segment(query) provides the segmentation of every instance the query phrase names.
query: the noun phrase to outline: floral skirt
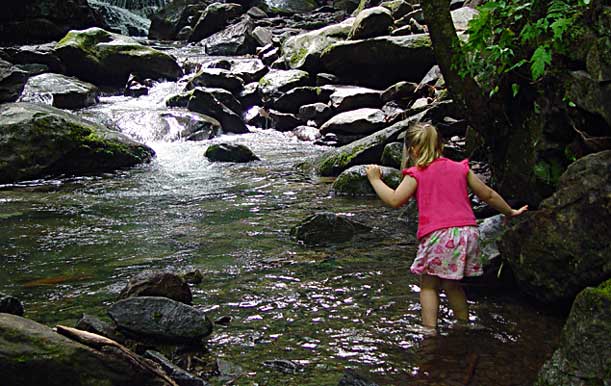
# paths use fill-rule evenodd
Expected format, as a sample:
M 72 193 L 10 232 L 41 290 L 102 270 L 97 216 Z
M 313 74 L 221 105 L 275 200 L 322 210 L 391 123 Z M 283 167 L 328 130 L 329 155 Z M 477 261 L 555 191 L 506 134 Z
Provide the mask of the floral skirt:
M 417 255 L 410 269 L 414 273 L 420 275 L 424 274 L 437 276 L 444 279 L 460 280 L 464 277 L 479 276 L 483 274 L 483 258 L 479 246 L 479 231 L 477 226 L 465 226 L 461 227 L 451 227 L 434 231 L 424 237 L 420 241 Z

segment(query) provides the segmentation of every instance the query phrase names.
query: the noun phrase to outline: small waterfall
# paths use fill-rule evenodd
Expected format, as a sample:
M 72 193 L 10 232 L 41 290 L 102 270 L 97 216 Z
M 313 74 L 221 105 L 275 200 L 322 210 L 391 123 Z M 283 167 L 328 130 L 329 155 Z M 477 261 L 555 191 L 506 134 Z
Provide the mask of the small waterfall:
M 117 7 L 121 8 L 126 9 L 134 13 L 147 17 L 156 12 L 160 9 L 172 1 L 170 0 L 98 0 L 101 2 Z

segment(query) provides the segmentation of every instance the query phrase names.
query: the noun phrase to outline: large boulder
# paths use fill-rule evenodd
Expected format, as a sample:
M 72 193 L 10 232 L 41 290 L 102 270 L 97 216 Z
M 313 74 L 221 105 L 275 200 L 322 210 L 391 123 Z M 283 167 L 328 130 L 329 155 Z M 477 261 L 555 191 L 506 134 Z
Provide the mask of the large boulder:
M 337 195 L 362 196 L 375 196 L 376 194 L 368 180 L 365 165 L 356 165 L 344 171 L 337 177 L 332 186 L 331 191 Z M 382 175 L 382 179 L 387 185 L 393 189 L 396 189 L 399 185 L 403 177 L 400 170 L 388 167 L 381 167 Z
M 109 85 L 124 85 L 132 72 L 144 78 L 163 79 L 175 79 L 182 75 L 182 71 L 174 58 L 168 54 L 140 44 L 131 38 L 109 32 L 99 28 L 92 28 L 84 30 L 72 30 L 56 45 L 55 50 L 57 54 L 66 65 L 68 73 L 96 84 Z
M 154 151 L 148 147 L 132 140 L 120 133 L 112 131 L 101 125 L 80 118 L 53 107 L 26 103 L 12 103 L 0 106 L 0 184 L 60 174 L 77 175 L 106 172 L 148 161 L 154 156 Z
M 338 24 L 332 25 L 316 30 L 294 36 L 287 39 L 282 46 L 282 54 L 286 63 L 293 69 L 299 69 L 310 72 L 315 73 L 321 72 L 322 67 L 320 62 L 320 58 L 324 50 L 333 44 L 345 40 L 348 36 L 355 18 L 350 18 Z
M 229 23 L 233 19 L 241 15 L 244 11 L 243 7 L 239 4 L 233 3 L 213 3 L 206 8 L 195 25 L 191 34 L 188 40 L 191 42 L 196 42 L 204 39 L 224 29 Z
M 570 314 L 562 332 L 560 346 L 555 352 L 550 360 L 546 362 L 540 371 L 535 386 L 573 386 L 608 385 L 611 380 L 611 279 L 595 287 L 589 287 L 580 292 L 573 303 Z
M 104 352 L 95 350 L 58 334 L 48 327 L 25 318 L 8 314 L 0 314 L 0 376 L 3 385 L 35 386 L 40 385 L 57 386 L 76 385 L 106 385 L 110 386 L 133 385 L 169 385 L 162 382 L 151 372 L 138 369 L 123 357 L 110 350 Z
M 212 323 L 204 312 L 191 306 L 163 297 L 143 296 L 125 299 L 113 304 L 108 310 L 108 314 L 122 332 L 128 335 L 145 339 L 157 339 L 171 343 L 196 343 L 212 333 Z
M 210 3 L 206 1 L 190 0 L 175 0 L 167 2 L 163 8 L 154 14 L 150 15 L 151 23 L 148 36 L 150 39 L 163 40 L 173 40 L 177 38 L 178 33 L 186 27 L 193 28 L 199 19 L 202 13 Z
M 611 276 L 611 243 L 608 236 L 611 231 L 611 150 L 586 156 L 573 163 L 561 177 L 558 191 L 552 196 L 541 203 L 539 210 L 528 213 L 509 231 L 504 235 L 499 246 L 502 254 L 508 261 L 515 275 L 519 287 L 528 294 L 545 303 L 570 303 L 579 292 L 587 286 L 596 284 Z
M 344 216 L 328 212 L 321 212 L 313 215 L 303 220 L 302 222 L 291 229 L 290 234 L 299 241 L 308 245 L 325 245 L 349 241 L 355 236 L 361 233 L 367 233 L 371 231 L 371 227 L 360 223 Z
M 102 28 L 107 27 L 102 18 L 91 8 L 86 0 L 30 0 L 26 1 L 16 0 L 7 0 L 2 2 L 2 11 L 0 15 L 0 45 L 34 42 L 47 42 L 59 39 L 72 29 L 80 29 L 97 26 Z
M 337 134 L 366 136 L 382 129 L 387 125 L 386 116 L 384 112 L 379 109 L 364 108 L 341 113 L 333 117 L 323 124 L 320 129 L 322 134 L 333 133 Z
M 245 14 L 242 19 L 238 22 L 229 26 L 222 30 L 202 40 L 200 44 L 204 46 L 208 55 L 229 56 L 236 56 L 241 55 L 254 54 L 258 44 L 252 36 L 254 28 L 254 23 L 252 19 Z
M 253 3 L 258 6 L 262 9 L 267 10 L 274 13 L 292 15 L 295 13 L 308 12 L 312 11 L 319 6 L 318 5 L 316 0 L 258 0 Z
M 335 111 L 342 112 L 364 108 L 376 108 L 382 106 L 381 95 L 381 91 L 368 88 L 352 86 L 335 86 L 327 85 L 321 87 L 321 89 L 330 93 L 329 97 L 331 104 Z
M 427 34 L 419 34 L 404 36 L 386 36 L 369 39 L 338 42 L 326 48 L 320 58 L 325 70 L 343 79 L 355 81 L 367 86 L 377 88 L 385 88 L 399 81 L 420 81 L 423 77 L 435 63 L 430 39 Z
M 391 11 L 384 7 L 373 7 L 361 11 L 357 16 L 349 35 L 350 40 L 366 39 L 379 36 L 388 35 L 391 28 L 394 22 Z
M 55 54 L 54 49 L 56 42 L 52 42 L 43 44 L 5 47 L 0 48 L 0 58 L 14 64 L 28 65 L 37 64 L 46 66 L 50 72 L 61 73 L 65 73 L 65 67 L 57 55 Z
M 64 75 L 51 73 L 45 73 L 29 78 L 19 99 L 20 102 L 31 102 L 35 103 L 43 101 L 48 97 L 48 103 L 55 107 L 63 109 L 76 109 L 96 104 L 99 100 L 99 88 L 90 83 L 81 81 L 73 77 L 69 77 Z
M 294 88 L 307 85 L 309 82 L 309 75 L 306 71 L 298 70 L 272 70 L 259 80 L 260 89 L 262 94 L 267 97 L 278 96 Z
M 28 73 L 8 62 L 0 59 L 0 103 L 13 102 L 17 100 L 23 89 L 28 79 Z
M 238 94 L 244 87 L 244 83 L 242 79 L 231 72 L 231 71 L 219 68 L 204 68 L 194 75 L 188 83 L 186 88 L 191 89 L 197 87 L 204 87 L 221 88 Z
M 147 36 L 149 27 L 151 23 L 149 19 L 143 16 L 135 14 L 124 8 L 110 4 L 106 1 L 98 0 L 88 0 L 88 4 L 100 15 L 110 30 L 128 36 Z
M 611 100 L 611 82 L 601 82 L 595 79 L 585 71 L 575 71 L 567 74 L 566 91 L 566 97 L 572 101 L 578 107 L 595 116 L 600 116 L 606 122 L 607 126 L 611 128 L 611 105 L 608 100 Z M 607 131 L 607 135 L 611 134 Z

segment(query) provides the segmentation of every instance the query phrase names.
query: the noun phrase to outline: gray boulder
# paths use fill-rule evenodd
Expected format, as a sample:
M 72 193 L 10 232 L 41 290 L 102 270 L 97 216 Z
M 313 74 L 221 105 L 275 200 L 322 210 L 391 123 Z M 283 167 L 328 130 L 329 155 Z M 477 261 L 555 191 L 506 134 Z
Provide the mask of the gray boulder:
M 95 84 L 112 85 L 124 85 L 132 72 L 144 78 L 161 79 L 176 79 L 182 75 L 182 71 L 174 58 L 165 53 L 143 45 L 128 37 L 112 33 L 99 28 L 91 28 L 84 30 L 72 30 L 55 46 L 55 51 L 66 65 L 68 73 Z
M 46 73 L 29 78 L 18 101 L 25 102 L 39 103 L 47 98 L 53 106 L 62 109 L 77 109 L 98 103 L 100 93 L 98 87 L 90 83 L 81 81 L 76 78 L 54 73 Z
M 265 64 L 259 59 L 255 58 L 232 58 L 231 63 L 230 69 L 233 74 L 241 78 L 245 83 L 258 82 L 269 70 Z
M 212 323 L 204 312 L 188 305 L 163 297 L 132 297 L 113 304 L 108 310 L 109 315 L 121 331 L 130 336 L 147 339 L 157 339 L 171 343 L 195 343 L 212 333 Z
M 333 117 L 323 124 L 320 129 L 323 135 L 330 133 L 366 136 L 382 129 L 387 126 L 386 117 L 383 111 L 378 109 L 363 108 L 355 110 L 341 113 Z
M 209 5 L 203 12 L 193 28 L 193 31 L 188 40 L 191 42 L 195 42 L 200 41 L 224 29 L 229 24 L 231 20 L 241 15 L 244 11 L 243 7 L 239 4 L 233 3 L 220 3 L 216 2 Z
M 580 108 L 592 114 L 602 117 L 609 127 L 611 127 L 611 105 L 608 100 L 611 100 L 611 82 L 600 82 L 591 77 L 587 72 L 581 71 L 575 71 L 567 74 L 567 92 L 566 97 L 568 98 Z
M 244 84 L 243 80 L 228 70 L 217 68 L 204 68 L 194 75 L 187 84 L 187 89 L 191 89 L 197 87 L 204 87 L 221 88 L 238 94 L 243 88 Z
M 410 81 L 419 81 L 435 63 L 430 39 L 427 34 L 418 34 L 405 36 L 386 36 L 363 40 L 345 41 L 333 44 L 325 49 L 320 59 L 326 71 L 346 80 L 357 81 L 361 84 L 376 88 L 385 88 L 401 80 Z
M 260 160 L 247 146 L 240 144 L 233 144 L 223 143 L 221 144 L 216 144 L 209 146 L 206 150 L 205 155 L 210 161 L 219 162 L 231 162 L 242 163 Z
M 304 121 L 313 120 L 317 125 L 321 125 L 325 122 L 332 116 L 333 112 L 331 108 L 328 104 L 322 103 L 315 103 L 311 104 L 306 104 L 299 107 L 298 117 Z
M 390 1 L 385 1 L 379 4 L 380 6 L 385 8 L 389 10 L 394 20 L 398 20 L 410 12 L 415 8 L 408 2 L 404 0 L 392 0 Z
M 363 196 L 375 196 L 376 194 L 367 178 L 365 165 L 357 165 L 359 166 L 354 166 L 342 172 L 335 180 L 332 186 L 331 191 L 336 195 Z M 396 189 L 400 183 L 403 177 L 401 172 L 397 169 L 386 167 L 381 167 L 382 175 L 382 179 L 387 185 L 393 189 Z
M 149 28 L 151 23 L 149 19 L 143 16 L 135 14 L 124 8 L 110 4 L 106 2 L 98 0 L 87 0 L 88 4 L 100 15 L 102 19 L 109 28 L 111 30 L 127 36 L 147 36 Z
M 589 287 L 580 292 L 573 303 L 569 316 L 563 329 L 559 348 L 555 351 L 551 359 L 545 363 L 539 373 L 535 386 L 570 386 L 609 385 L 611 372 L 611 278 L 596 287 Z
M 204 46 L 208 55 L 225 56 L 236 56 L 241 55 L 254 54 L 258 45 L 252 34 L 254 27 L 254 23 L 250 17 L 244 16 L 241 21 L 231 25 L 201 41 L 200 44 Z
M 80 118 L 53 107 L 26 103 L 13 103 L 0 106 L 0 183 L 7 183 L 59 174 L 78 175 L 108 172 L 151 160 L 155 152 L 148 147 L 132 140 L 120 133 L 112 131 L 101 125 Z
M 307 72 L 299 70 L 272 70 L 259 80 L 260 90 L 264 96 L 270 97 L 284 93 L 294 88 L 307 85 L 309 82 L 309 75 Z
M 291 229 L 290 234 L 299 241 L 308 245 L 325 245 L 350 241 L 352 238 L 361 233 L 367 233 L 371 231 L 371 227 L 365 225 L 355 221 L 345 216 L 327 212 L 315 214 L 307 218 Z
M 394 142 L 386 145 L 384 148 L 380 161 L 382 165 L 399 169 L 402 161 L 403 153 L 403 142 Z
M 187 283 L 178 275 L 169 272 L 155 271 L 148 271 L 140 274 L 130 280 L 124 289 L 120 293 L 119 298 L 123 299 L 140 296 L 158 296 L 165 297 L 187 304 L 191 304 L 192 300 L 192 293 Z
M 17 100 L 23 89 L 28 79 L 28 72 L 27 72 L 8 62 L 0 59 L 0 103 L 13 102 Z
M 331 102 L 331 105 L 335 111 L 342 112 L 364 108 L 376 108 L 382 106 L 381 95 L 381 91 L 368 88 L 353 86 L 333 86 L 327 85 L 320 88 L 330 93 L 329 98 Z
M 306 87 L 297 87 L 290 90 L 272 102 L 272 106 L 276 109 L 284 112 L 295 113 L 299 112 L 301 106 L 314 103 L 321 102 L 328 98 L 331 92 L 320 87 L 304 86 Z
M 388 35 L 394 21 L 391 11 L 384 7 L 379 6 L 365 9 L 358 14 L 349 35 L 349 39 L 354 40 L 371 38 L 379 36 Z
M 271 13 L 283 14 L 292 15 L 295 13 L 309 12 L 312 11 L 318 7 L 317 1 L 313 0 L 258 0 L 254 3 L 263 9 L 267 9 Z
M 597 284 L 611 276 L 611 243 L 608 236 L 611 232 L 611 150 L 589 155 L 574 162 L 560 178 L 559 188 L 553 195 L 541 203 L 539 210 L 524 214 L 521 219 L 513 228 L 506 232 L 499 245 L 502 254 L 508 261 L 520 289 L 542 302 L 549 303 L 570 303 L 579 292 L 587 286 Z
M 7 47 L 0 47 L 0 58 L 15 64 L 25 65 L 40 64 L 46 66 L 51 72 L 60 73 L 65 73 L 65 67 L 54 52 L 55 42 L 35 45 L 27 45 Z
M 110 386 L 133 385 L 137 386 L 168 385 L 151 372 L 133 365 L 117 352 L 112 350 L 98 351 L 58 334 L 48 327 L 31 320 L 8 314 L 0 314 L 0 376 L 4 385 L 32 386 L 37 385 L 59 386 L 74 385 L 106 385 Z

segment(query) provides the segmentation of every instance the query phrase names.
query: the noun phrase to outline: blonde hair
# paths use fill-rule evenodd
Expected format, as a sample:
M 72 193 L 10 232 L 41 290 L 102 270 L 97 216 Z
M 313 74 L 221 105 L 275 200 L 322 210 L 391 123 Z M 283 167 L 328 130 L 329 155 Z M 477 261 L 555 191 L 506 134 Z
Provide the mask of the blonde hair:
M 427 166 L 442 155 L 443 146 L 441 138 L 434 126 L 428 123 L 415 122 L 410 124 L 405 134 L 403 151 L 402 168 L 406 168 L 409 160 L 415 166 L 423 168 Z

